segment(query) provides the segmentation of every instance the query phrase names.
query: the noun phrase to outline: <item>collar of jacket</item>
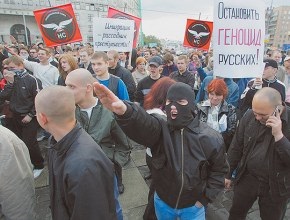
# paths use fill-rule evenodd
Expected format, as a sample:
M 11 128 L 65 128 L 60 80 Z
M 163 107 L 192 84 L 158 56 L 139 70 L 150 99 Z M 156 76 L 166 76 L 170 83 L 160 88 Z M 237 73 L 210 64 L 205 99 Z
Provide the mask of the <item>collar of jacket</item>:
M 79 136 L 79 132 L 82 128 L 78 122 L 77 122 L 74 128 L 58 142 L 53 138 L 52 139 L 50 145 L 51 143 L 51 148 L 52 148 L 57 151 L 57 154 L 61 155 L 66 153 L 74 142 L 78 137 Z
M 181 74 L 179 70 L 177 71 L 179 76 L 186 76 L 191 73 L 187 70 Z
M 195 133 L 200 133 L 200 126 L 199 128 L 200 123 L 199 119 L 197 116 L 190 122 L 192 123 L 190 123 L 185 127 L 183 128 L 187 128 Z M 170 131 L 176 130 L 172 127 L 170 127 Z
M 277 77 L 275 76 L 276 77 L 272 80 L 262 79 L 263 81 L 269 84 L 274 83 L 277 81 Z
M 228 103 L 224 100 L 221 104 L 221 106 L 219 110 L 219 113 L 225 113 L 229 112 Z M 198 105 L 199 109 L 206 114 L 207 114 L 208 110 L 208 108 L 211 106 L 205 106 L 203 105 L 204 101 L 199 104 Z

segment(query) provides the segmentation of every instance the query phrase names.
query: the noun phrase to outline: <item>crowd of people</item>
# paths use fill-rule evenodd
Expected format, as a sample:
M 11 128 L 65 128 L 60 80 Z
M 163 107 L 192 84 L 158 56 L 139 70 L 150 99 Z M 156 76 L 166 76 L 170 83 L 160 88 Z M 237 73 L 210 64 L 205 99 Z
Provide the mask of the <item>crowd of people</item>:
M 175 51 L 156 47 L 150 48 L 137 48 L 127 53 L 112 50 L 95 52 L 90 44 L 84 45 L 75 44 L 48 48 L 42 43 L 28 47 L 14 41 L 9 45 L 0 45 L 0 111 L 6 117 L 1 120 L 0 135 L 0 219 L 32 220 L 35 216 L 35 200 L 34 179 L 38 178 L 43 171 L 45 162 L 38 143 L 48 137 L 48 161 L 50 196 L 50 207 L 53 220 L 78 219 L 123 219 L 122 210 L 117 197 L 126 190 L 122 180 L 122 168 L 129 162 L 133 140 L 146 148 L 146 161 L 151 173 L 144 178 L 152 178 L 144 219 L 172 220 L 177 219 L 193 219 L 202 220 L 206 218 L 207 205 L 215 200 L 221 192 L 233 188 L 234 194 L 229 220 L 245 219 L 249 210 L 258 198 L 262 220 L 280 220 L 284 217 L 290 193 L 290 92 L 290 56 L 277 50 L 267 53 L 264 60 L 265 66 L 262 78 L 223 78 L 215 76 L 213 51 L 204 52 L 197 50 L 191 50 L 186 54 L 176 55 Z

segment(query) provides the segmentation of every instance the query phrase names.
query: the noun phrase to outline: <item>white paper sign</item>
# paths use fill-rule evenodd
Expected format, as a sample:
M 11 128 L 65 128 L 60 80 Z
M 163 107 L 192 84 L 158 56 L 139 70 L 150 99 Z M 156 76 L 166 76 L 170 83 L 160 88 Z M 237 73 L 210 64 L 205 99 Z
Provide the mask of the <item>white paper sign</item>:
M 115 50 L 119 52 L 131 52 L 132 50 L 134 35 L 134 21 L 132 20 L 119 19 L 109 18 L 99 18 L 95 17 L 93 20 L 93 33 L 94 51 L 104 51 Z
M 265 4 L 264 0 L 245 0 L 241 1 L 225 0 L 216 0 L 214 3 L 214 20 L 213 43 L 214 65 L 214 75 L 229 78 L 261 77 L 263 72 L 264 66 L 263 60 L 264 52 L 265 22 Z

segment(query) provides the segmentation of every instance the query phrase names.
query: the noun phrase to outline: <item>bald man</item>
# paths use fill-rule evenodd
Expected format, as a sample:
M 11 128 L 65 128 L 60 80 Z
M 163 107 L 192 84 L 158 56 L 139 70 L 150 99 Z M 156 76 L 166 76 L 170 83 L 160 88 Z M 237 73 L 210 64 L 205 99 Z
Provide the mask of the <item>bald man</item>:
M 287 203 L 287 200 L 290 196 L 290 109 L 284 105 L 280 94 L 276 89 L 265 87 L 258 91 L 255 95 L 252 102 L 252 110 L 248 110 L 241 120 L 228 153 L 230 168 L 226 181 L 226 188 L 230 187 L 231 181 L 230 179 L 234 170 L 238 168 L 237 175 L 235 179 L 234 195 L 232 207 L 231 207 L 229 220 L 240 220 L 245 219 L 248 212 L 257 198 L 259 202 L 260 214 L 262 220 L 282 220 Z
M 68 88 L 70 88 L 74 95 L 76 107 L 76 118 L 80 124 L 88 133 L 101 147 L 106 154 L 112 161 L 114 164 L 118 182 L 118 187 L 119 193 L 124 193 L 124 186 L 122 182 L 122 167 L 129 161 L 130 157 L 131 144 L 126 136 L 118 125 L 114 117 L 113 113 L 104 108 L 103 106 L 93 94 L 93 83 L 96 81 L 88 70 L 82 68 L 73 71 L 68 75 L 65 82 Z
M 84 219 L 88 220 L 103 219 L 109 220 L 116 219 L 116 207 L 114 197 L 114 176 L 113 165 L 98 145 L 81 127 L 76 121 L 75 116 L 75 102 L 73 93 L 65 87 L 59 86 L 52 86 L 44 89 L 36 96 L 35 105 L 39 124 L 47 131 L 52 134 L 53 137 L 50 143 L 49 156 L 49 170 L 50 194 L 52 219 L 57 220 L 77 220 Z

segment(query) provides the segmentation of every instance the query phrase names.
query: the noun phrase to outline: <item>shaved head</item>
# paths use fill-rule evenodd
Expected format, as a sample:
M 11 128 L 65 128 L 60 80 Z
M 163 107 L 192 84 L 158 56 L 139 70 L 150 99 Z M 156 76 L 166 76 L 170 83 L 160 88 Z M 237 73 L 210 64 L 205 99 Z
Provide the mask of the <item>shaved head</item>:
M 280 93 L 275 89 L 269 87 L 265 87 L 256 92 L 256 93 L 253 99 L 253 104 L 256 101 L 268 102 L 269 104 L 273 106 L 282 105 L 282 98 Z
M 92 84 L 97 81 L 95 79 L 89 71 L 83 68 L 79 68 L 79 69 L 74 70 L 68 74 L 68 75 L 66 79 L 66 83 L 67 81 L 71 82 L 78 83 L 78 85 L 82 86 L 86 86 L 88 84 Z
M 68 122 L 75 121 L 75 102 L 73 93 L 67 88 L 63 86 L 49 86 L 38 93 L 35 99 L 35 106 L 37 114 L 42 114 L 46 116 L 50 121 L 56 124 L 61 124 L 64 122 Z
M 252 109 L 256 119 L 257 120 L 262 124 L 266 124 L 266 123 L 270 116 L 274 115 L 276 110 L 279 105 L 279 109 L 284 108 L 280 105 L 282 105 L 282 101 L 281 94 L 275 89 L 269 87 L 265 87 L 256 92 L 256 93 L 253 99 L 252 104 Z

